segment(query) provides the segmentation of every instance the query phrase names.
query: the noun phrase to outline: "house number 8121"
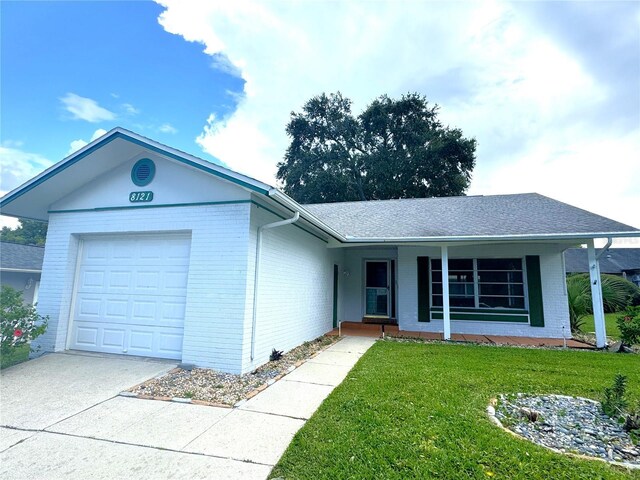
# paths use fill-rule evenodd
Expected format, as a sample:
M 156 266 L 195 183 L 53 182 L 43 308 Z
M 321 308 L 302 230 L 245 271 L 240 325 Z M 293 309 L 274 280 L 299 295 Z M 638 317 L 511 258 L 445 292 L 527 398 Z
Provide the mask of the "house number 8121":
M 139 192 L 131 192 L 129 198 L 130 202 L 136 203 L 137 202 L 149 202 L 153 200 L 153 192 L 151 191 L 143 191 Z

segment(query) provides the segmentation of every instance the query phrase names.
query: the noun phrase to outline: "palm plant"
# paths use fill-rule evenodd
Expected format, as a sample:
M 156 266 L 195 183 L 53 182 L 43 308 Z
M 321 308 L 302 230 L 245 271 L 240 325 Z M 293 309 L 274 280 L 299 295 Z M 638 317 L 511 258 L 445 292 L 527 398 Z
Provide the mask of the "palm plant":
M 592 304 L 590 278 L 588 274 L 575 274 L 567 277 L 567 291 L 569 310 L 571 331 L 575 333 L 579 332 L 584 325 L 585 317 L 593 312 Z M 624 308 L 629 302 L 631 295 L 639 289 L 635 285 L 624 278 L 612 275 L 601 275 L 601 283 L 604 308 L 606 312 L 615 312 Z

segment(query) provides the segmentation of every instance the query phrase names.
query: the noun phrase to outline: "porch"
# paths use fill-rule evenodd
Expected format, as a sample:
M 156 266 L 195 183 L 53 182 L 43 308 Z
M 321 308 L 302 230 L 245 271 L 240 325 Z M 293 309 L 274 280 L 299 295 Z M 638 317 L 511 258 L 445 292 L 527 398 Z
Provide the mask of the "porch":
M 534 242 L 522 241 L 445 244 L 405 244 L 363 245 L 339 248 L 335 255 L 333 293 L 333 326 L 343 325 L 352 334 L 380 336 L 384 332 L 426 338 L 501 344 L 563 346 L 566 340 L 568 345 L 576 348 L 585 346 L 581 342 L 571 343 L 563 252 L 574 241 L 551 240 Z M 603 310 L 597 287 L 593 284 L 595 311 Z M 597 264 L 593 241 L 587 241 L 591 264 Z M 605 345 L 603 329 L 597 328 L 598 348 Z M 592 280 L 599 278 L 594 269 Z
M 573 339 L 546 338 L 511 336 L 452 333 L 450 341 L 495 345 L 526 346 L 535 347 L 562 347 L 591 350 L 596 349 L 596 347 L 588 343 Z M 427 340 L 444 340 L 444 334 L 440 332 L 410 331 L 400 330 L 397 325 L 369 324 L 348 321 L 341 323 L 339 328 L 335 328 L 326 334 L 332 336 L 358 336 L 374 338 L 381 338 L 385 335 L 396 337 L 413 338 L 419 338 Z

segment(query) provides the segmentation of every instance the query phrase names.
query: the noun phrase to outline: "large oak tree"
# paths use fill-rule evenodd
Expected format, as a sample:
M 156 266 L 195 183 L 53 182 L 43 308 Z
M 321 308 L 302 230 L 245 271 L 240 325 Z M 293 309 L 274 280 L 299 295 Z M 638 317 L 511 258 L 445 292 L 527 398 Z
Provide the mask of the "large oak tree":
M 476 139 L 464 137 L 460 129 L 443 126 L 438 117 L 438 105 L 430 106 L 425 97 L 413 92 L 395 100 L 384 95 L 376 99 L 356 118 L 351 111 L 352 101 L 338 93 L 322 94 L 307 101 L 300 113 L 292 112 L 286 131 L 291 140 L 283 161 L 278 164 L 277 178 L 283 183 L 285 193 L 302 203 L 311 203 L 462 195 L 468 188 L 475 163 Z

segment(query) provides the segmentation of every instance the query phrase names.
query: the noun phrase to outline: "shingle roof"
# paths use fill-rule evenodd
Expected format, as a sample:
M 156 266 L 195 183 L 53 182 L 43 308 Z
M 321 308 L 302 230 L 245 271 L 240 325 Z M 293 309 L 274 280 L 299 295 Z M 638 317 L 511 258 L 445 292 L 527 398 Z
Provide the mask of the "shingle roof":
M 601 273 L 621 274 L 623 271 L 636 270 L 640 270 L 640 248 L 610 248 L 599 260 L 600 269 Z M 588 267 L 587 250 L 580 248 L 573 248 L 565 251 L 565 262 L 567 273 L 588 272 Z
M 44 251 L 44 247 L 17 244 L 6 242 L 0 242 L 0 269 L 8 269 L 41 270 L 43 261 Z
M 638 229 L 535 193 L 487 196 L 469 196 L 354 202 L 346 202 L 304 205 L 306 209 L 335 230 L 349 237 L 366 238 L 394 238 L 527 235 L 580 234 L 611 232 L 632 232 L 639 233 Z

